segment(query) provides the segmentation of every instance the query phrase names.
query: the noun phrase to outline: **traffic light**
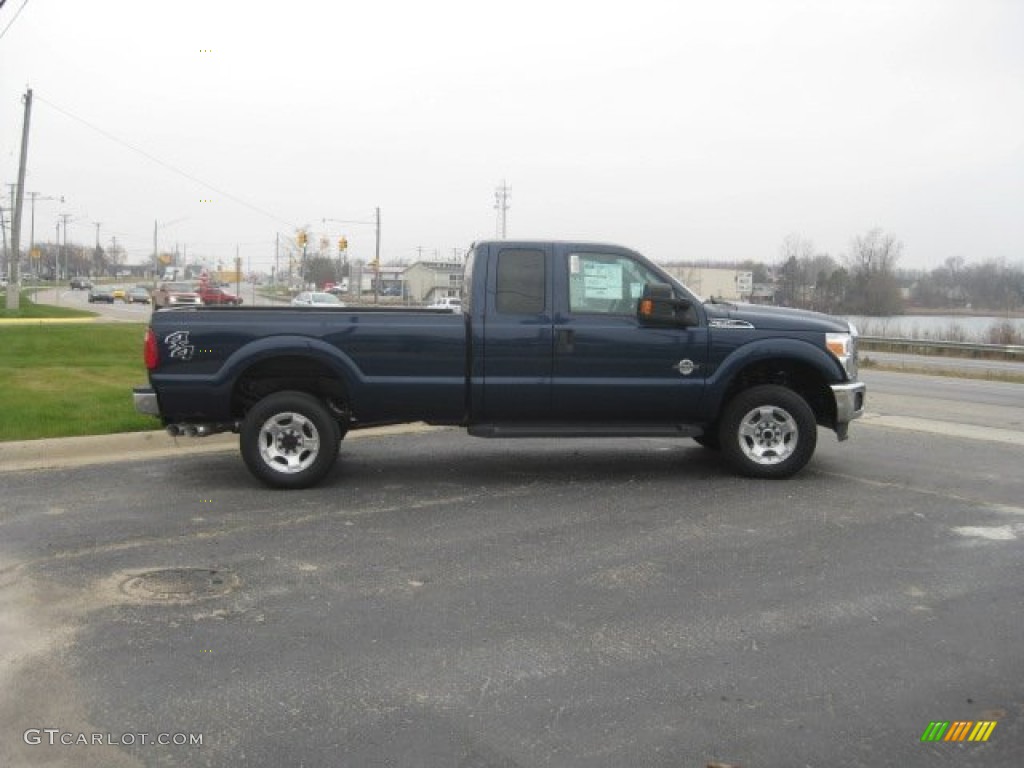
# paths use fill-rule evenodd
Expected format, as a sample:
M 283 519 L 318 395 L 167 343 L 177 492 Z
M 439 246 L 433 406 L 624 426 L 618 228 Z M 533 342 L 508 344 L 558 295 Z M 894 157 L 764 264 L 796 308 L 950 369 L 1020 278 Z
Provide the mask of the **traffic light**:
M 347 251 L 348 243 L 346 237 L 341 237 L 338 241 L 338 251 Z
M 307 243 L 307 233 L 304 231 L 299 231 L 296 238 L 297 243 L 300 247 L 305 248 Z

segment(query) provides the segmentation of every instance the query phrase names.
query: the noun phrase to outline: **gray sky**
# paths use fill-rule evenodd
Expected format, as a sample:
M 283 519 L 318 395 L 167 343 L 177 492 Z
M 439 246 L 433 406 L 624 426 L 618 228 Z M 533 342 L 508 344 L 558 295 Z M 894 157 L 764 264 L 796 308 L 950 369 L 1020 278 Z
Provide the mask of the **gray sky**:
M 1024 259 L 1024 4 L 1015 0 L 795 0 L 471 1 L 277 2 L 226 0 L 29 0 L 0 42 L 0 183 L 16 181 L 23 91 L 35 90 L 27 190 L 67 198 L 36 203 L 36 238 L 52 240 L 57 212 L 70 212 L 69 240 L 94 243 L 96 220 L 105 246 L 114 234 L 135 262 L 151 256 L 153 221 L 173 222 L 160 231 L 161 249 L 186 244 L 189 255 L 230 260 L 236 249 L 256 267 L 272 264 L 275 235 L 309 224 L 313 235 L 348 236 L 351 257 L 373 257 L 372 225 L 321 223 L 323 219 L 369 220 L 380 206 L 384 260 L 462 249 L 496 232 L 495 189 L 504 178 L 511 187 L 508 236 L 608 240 L 636 248 L 655 259 L 775 259 L 784 236 L 795 231 L 835 257 L 844 254 L 852 237 L 880 226 L 904 242 L 903 266 L 934 267 L 947 257 Z M 0 10 L 1 31 L 25 0 L 8 0 Z M 156 164 L 118 141 L 142 150 L 165 165 Z

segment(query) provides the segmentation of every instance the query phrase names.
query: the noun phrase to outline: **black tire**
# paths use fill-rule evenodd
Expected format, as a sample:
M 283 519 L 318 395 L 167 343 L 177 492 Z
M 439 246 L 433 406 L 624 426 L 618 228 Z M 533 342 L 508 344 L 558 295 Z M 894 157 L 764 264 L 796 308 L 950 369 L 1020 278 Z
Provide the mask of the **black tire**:
M 286 391 L 270 395 L 261 400 L 245 415 L 240 434 L 240 449 L 246 465 L 255 476 L 271 487 L 286 489 L 297 489 L 311 487 L 320 481 L 332 467 L 338 456 L 341 432 L 337 423 L 320 400 L 306 392 Z
M 799 394 L 785 387 L 774 385 L 761 385 L 740 392 L 727 405 L 720 421 L 719 437 L 724 455 L 741 474 L 756 478 L 775 479 L 790 477 L 802 469 L 810 459 L 816 447 L 817 431 L 816 419 L 811 408 Z

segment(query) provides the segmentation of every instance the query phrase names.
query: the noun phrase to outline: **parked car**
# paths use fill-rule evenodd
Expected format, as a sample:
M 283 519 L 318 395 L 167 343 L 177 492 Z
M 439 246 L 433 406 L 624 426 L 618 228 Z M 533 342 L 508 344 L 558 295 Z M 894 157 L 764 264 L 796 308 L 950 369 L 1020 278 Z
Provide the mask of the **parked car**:
M 149 304 L 151 301 L 151 297 L 149 292 L 145 287 L 137 286 L 128 290 L 126 294 L 125 301 L 130 304 L 138 303 Z
M 226 291 L 220 287 L 203 286 L 201 285 L 197 291 L 204 305 L 228 305 L 237 306 L 242 304 L 242 299 L 239 297 Z
M 339 300 L 335 295 L 324 292 L 314 292 L 306 291 L 298 294 L 291 302 L 292 305 L 297 306 L 344 307 L 344 303 Z
M 70 286 L 72 290 L 87 290 L 93 288 L 93 283 L 88 279 L 84 277 L 73 277 L 70 282 Z
M 178 306 L 201 306 L 203 302 L 197 291 L 197 284 L 186 281 L 174 281 L 170 282 L 162 282 L 158 284 L 152 295 L 153 304 L 155 309 Z
M 114 302 L 114 296 L 112 291 L 109 287 L 103 286 L 95 286 L 89 289 L 88 300 L 89 303 L 94 303 L 99 302 L 113 304 Z
M 461 299 L 458 297 L 442 297 L 426 307 L 430 309 L 445 309 L 454 312 L 461 311 Z
M 115 286 L 111 288 L 111 293 L 114 299 L 124 301 L 126 300 L 126 289 L 122 286 Z

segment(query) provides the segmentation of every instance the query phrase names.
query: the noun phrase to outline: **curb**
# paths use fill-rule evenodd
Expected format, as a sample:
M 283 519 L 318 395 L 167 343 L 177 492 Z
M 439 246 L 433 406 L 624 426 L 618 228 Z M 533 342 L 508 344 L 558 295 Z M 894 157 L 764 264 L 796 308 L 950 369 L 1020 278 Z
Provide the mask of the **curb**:
M 17 442 L 0 443 L 0 473 L 33 470 L 66 468 L 118 462 L 137 461 L 238 451 L 238 435 L 231 433 L 223 433 L 202 438 L 172 437 L 162 430 L 94 436 L 43 439 Z M 347 440 L 421 433 L 449 429 L 449 427 L 435 427 L 421 423 L 361 429 L 346 435 Z

